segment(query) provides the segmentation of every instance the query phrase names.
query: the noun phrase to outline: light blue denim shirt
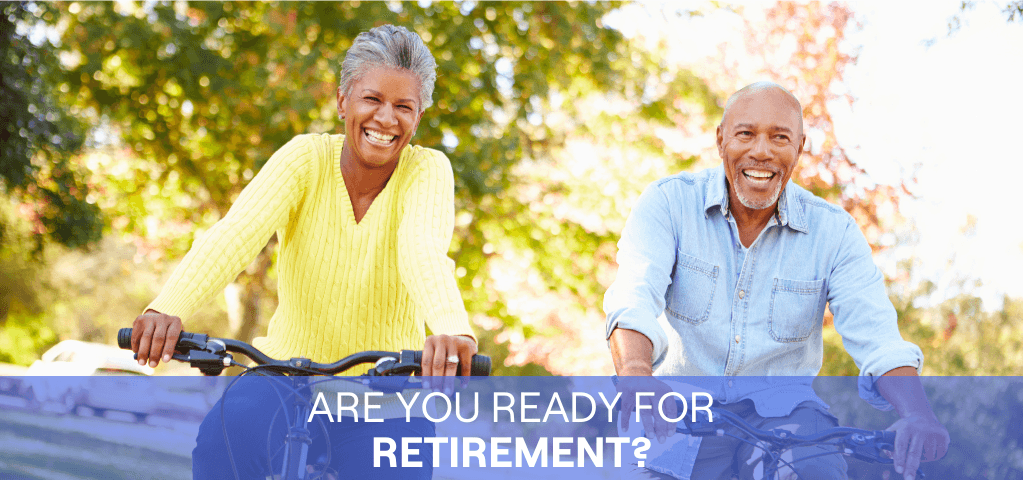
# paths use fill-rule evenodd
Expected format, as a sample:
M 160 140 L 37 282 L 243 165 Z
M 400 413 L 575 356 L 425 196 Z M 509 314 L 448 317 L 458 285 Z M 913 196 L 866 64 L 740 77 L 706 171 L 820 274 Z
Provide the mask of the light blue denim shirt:
M 681 380 L 710 391 L 716 403 L 731 403 L 749 398 L 763 417 L 785 416 L 804 400 L 822 401 L 812 391 L 811 379 L 819 373 L 823 359 L 823 315 L 827 304 L 846 348 L 860 370 L 860 396 L 879 409 L 891 409 L 874 387 L 875 378 L 902 365 L 922 368 L 923 355 L 917 346 L 902 339 L 898 329 L 896 313 L 885 291 L 883 275 L 872 260 L 870 247 L 850 214 L 789 181 L 779 199 L 778 212 L 748 249 L 741 244 L 734 218 L 730 214 L 723 166 L 695 173 L 682 173 L 656 181 L 645 190 L 630 214 L 619 242 L 617 277 L 604 298 L 607 337 L 617 327 L 639 331 L 653 342 L 652 362 L 657 376 L 703 377 Z M 790 380 L 770 379 L 712 379 L 707 376 L 790 376 Z

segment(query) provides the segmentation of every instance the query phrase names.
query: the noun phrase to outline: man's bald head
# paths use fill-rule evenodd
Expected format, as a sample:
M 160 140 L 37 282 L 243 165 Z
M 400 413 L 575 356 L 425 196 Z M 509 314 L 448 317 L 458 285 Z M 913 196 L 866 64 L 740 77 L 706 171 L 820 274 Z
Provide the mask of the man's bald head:
M 802 110 L 801 105 L 797 98 L 787 89 L 776 83 L 768 81 L 760 81 L 748 85 L 742 88 L 731 95 L 726 102 L 721 124 L 723 125 L 727 122 L 728 114 L 731 109 L 738 101 L 763 92 L 772 90 L 783 93 L 789 99 L 794 110 L 799 116 L 799 136 L 802 137 Z

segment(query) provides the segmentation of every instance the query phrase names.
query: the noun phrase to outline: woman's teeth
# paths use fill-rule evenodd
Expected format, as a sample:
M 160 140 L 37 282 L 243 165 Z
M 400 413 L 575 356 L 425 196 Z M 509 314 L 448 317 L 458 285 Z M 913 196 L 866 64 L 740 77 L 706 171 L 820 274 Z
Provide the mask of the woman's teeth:
M 365 130 L 366 137 L 373 143 L 381 144 L 382 145 L 386 145 L 392 142 L 396 136 L 390 135 L 385 135 L 381 133 L 370 130 Z

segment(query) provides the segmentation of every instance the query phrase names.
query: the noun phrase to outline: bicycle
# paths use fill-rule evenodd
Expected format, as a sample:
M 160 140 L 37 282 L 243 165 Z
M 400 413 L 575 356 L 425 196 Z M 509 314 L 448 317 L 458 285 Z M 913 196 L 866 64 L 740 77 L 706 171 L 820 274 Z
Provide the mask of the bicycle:
M 685 417 L 676 427 L 676 433 L 699 437 L 728 436 L 749 444 L 762 452 L 763 479 L 779 480 L 782 467 L 789 467 L 797 479 L 803 479 L 793 467 L 797 463 L 825 455 L 842 455 L 869 463 L 893 465 L 896 432 L 881 430 L 868 430 L 849 427 L 838 427 L 826 429 L 810 435 L 801 435 L 782 429 L 763 430 L 755 427 L 734 412 L 715 406 L 708 407 L 710 414 L 702 408 Z M 815 446 L 835 447 L 833 450 L 785 461 L 782 455 L 793 448 Z M 685 411 L 686 405 L 676 399 L 677 412 Z M 925 480 L 925 475 L 918 467 L 916 474 L 917 480 Z M 725 426 L 733 427 L 740 435 L 731 432 Z M 616 376 L 612 381 L 617 385 L 618 380 Z
M 372 363 L 373 367 L 359 377 L 332 377 L 331 380 L 349 380 L 386 393 L 400 392 L 410 387 L 410 376 L 422 373 L 422 351 L 404 350 L 399 352 L 379 351 L 368 351 L 356 353 L 329 364 L 316 363 L 307 358 L 299 357 L 283 360 L 273 359 L 246 342 L 231 339 L 217 338 L 204 334 L 181 332 L 171 359 L 187 363 L 207 376 L 218 376 L 228 367 L 240 367 L 246 370 L 225 388 L 224 397 L 239 378 L 246 375 L 289 376 L 293 381 L 284 387 L 291 392 L 291 404 L 281 397 L 288 428 L 283 447 L 283 457 L 279 476 L 274 476 L 274 480 L 310 480 L 327 476 L 330 450 L 328 444 L 327 457 L 313 464 L 314 472 L 307 472 L 308 451 L 312 441 L 312 434 L 305 424 L 313 408 L 303 393 L 312 385 L 307 376 L 328 376 L 340 373 L 359 365 Z M 474 355 L 470 368 L 472 376 L 489 376 L 491 369 L 491 359 L 484 355 Z M 123 328 L 118 331 L 117 341 L 120 348 L 131 350 L 132 328 Z M 257 365 L 251 367 L 236 362 L 231 352 L 244 355 Z M 236 479 L 238 474 L 228 441 L 228 453 Z M 275 471 L 271 464 L 269 471 Z M 457 371 L 462 371 L 459 363 Z

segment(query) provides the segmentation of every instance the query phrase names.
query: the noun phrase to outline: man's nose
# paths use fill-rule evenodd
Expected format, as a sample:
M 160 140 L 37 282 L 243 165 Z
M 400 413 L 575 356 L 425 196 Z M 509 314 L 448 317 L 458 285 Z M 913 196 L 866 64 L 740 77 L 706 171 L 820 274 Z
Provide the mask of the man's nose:
M 761 161 L 768 160 L 773 156 L 772 149 L 769 138 L 764 135 L 758 135 L 750 149 L 749 154 L 753 159 Z

